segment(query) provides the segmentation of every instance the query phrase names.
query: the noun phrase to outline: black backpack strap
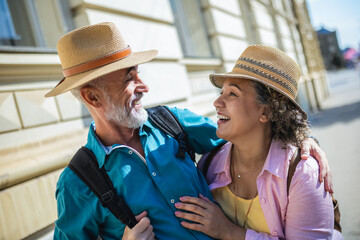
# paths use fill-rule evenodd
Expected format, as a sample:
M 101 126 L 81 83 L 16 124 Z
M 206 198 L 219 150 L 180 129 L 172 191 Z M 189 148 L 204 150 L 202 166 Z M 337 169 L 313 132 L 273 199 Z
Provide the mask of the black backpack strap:
M 135 226 L 137 222 L 133 213 L 126 203 L 123 197 L 117 195 L 112 183 L 104 167 L 100 169 L 97 161 L 95 156 L 92 151 L 85 147 L 81 147 L 77 152 L 71 160 L 68 166 L 95 194 L 99 199 L 102 205 L 102 206 L 106 207 L 124 224 L 131 228 Z
M 222 143 L 224 144 L 221 144 L 217 146 L 209 152 L 209 153 L 203 161 L 204 161 L 204 163 L 203 167 L 202 172 L 205 177 L 205 179 L 211 162 L 214 157 L 223 146 L 226 143 Z
M 287 181 L 287 195 L 289 195 L 289 190 L 292 179 L 296 169 L 296 167 L 301 160 L 301 157 L 299 148 L 296 148 L 296 149 L 293 155 L 291 160 L 290 160 L 288 172 Z
M 185 157 L 185 153 L 187 152 L 195 163 L 195 154 L 192 150 L 190 145 L 188 141 L 187 135 L 183 129 L 176 116 L 167 108 L 163 106 L 155 106 L 157 107 L 147 108 L 148 116 L 152 123 L 156 126 L 162 131 L 169 135 L 177 140 L 179 144 L 179 148 L 176 157 L 184 159 Z

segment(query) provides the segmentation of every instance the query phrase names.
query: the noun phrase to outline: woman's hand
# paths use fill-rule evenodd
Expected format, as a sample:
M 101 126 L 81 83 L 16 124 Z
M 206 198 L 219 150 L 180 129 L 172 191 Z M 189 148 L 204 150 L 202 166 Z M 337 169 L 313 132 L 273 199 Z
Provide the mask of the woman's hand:
M 155 239 L 155 235 L 153 232 L 153 228 L 151 224 L 150 226 L 150 221 L 148 217 L 145 216 L 147 216 L 147 212 L 145 211 L 135 217 L 138 222 L 131 230 L 127 225 L 126 227 L 123 235 L 122 240 L 151 240 Z
M 180 198 L 180 202 L 176 203 L 175 207 L 182 210 L 188 211 L 189 212 L 176 211 L 175 214 L 177 217 L 185 219 L 193 222 L 182 221 L 181 224 L 186 228 L 202 232 L 213 238 L 218 239 L 235 239 L 230 236 L 235 233 L 236 239 L 245 239 L 245 235 L 246 231 L 232 223 L 224 214 L 221 209 L 207 198 L 199 194 L 200 198 L 192 197 L 185 196 Z
M 333 194 L 332 174 L 329 166 L 328 161 L 324 152 L 316 142 L 311 138 L 306 138 L 301 144 L 301 158 L 305 160 L 308 159 L 309 155 L 313 156 L 319 163 L 320 171 L 319 178 L 319 182 L 323 182 L 324 179 L 325 190 Z

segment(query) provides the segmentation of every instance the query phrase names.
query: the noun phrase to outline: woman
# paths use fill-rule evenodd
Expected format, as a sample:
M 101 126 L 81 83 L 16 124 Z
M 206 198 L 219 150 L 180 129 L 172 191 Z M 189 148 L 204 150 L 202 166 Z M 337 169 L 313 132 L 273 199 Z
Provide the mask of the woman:
M 287 193 L 287 175 L 290 161 L 300 143 L 309 133 L 307 115 L 295 101 L 300 73 L 300 67 L 289 57 L 279 49 L 258 45 L 253 45 L 244 50 L 231 73 L 210 75 L 212 84 L 222 89 L 220 97 L 214 102 L 219 120 L 217 135 L 228 141 L 215 156 L 210 164 L 206 177 L 215 199 L 221 208 L 202 196 L 198 198 L 186 196 L 179 199 L 182 201 L 176 204 L 177 209 L 188 211 L 175 211 L 177 216 L 186 220 L 181 222 L 184 227 L 203 232 L 216 239 L 331 239 L 341 235 L 337 233 L 333 234 L 333 207 L 330 194 L 326 192 L 322 182 L 318 182 L 319 172 L 318 163 L 312 158 L 298 164 Z M 204 165 L 203 161 L 199 163 L 200 168 Z

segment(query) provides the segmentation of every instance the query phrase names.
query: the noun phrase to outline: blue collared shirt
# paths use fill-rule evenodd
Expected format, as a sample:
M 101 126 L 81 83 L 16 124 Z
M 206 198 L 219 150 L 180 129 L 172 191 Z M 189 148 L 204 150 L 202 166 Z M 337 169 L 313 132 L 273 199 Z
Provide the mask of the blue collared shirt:
M 204 178 L 187 154 L 185 159 L 179 159 L 175 156 L 178 149 L 178 142 L 155 127 L 148 120 L 140 129 L 139 134 L 146 158 L 144 158 L 133 149 L 124 145 L 115 144 L 109 148 L 105 148 L 95 135 L 94 126 L 90 127 L 86 147 L 93 151 L 99 163 L 100 167 L 104 166 L 113 183 L 118 194 L 123 196 L 135 215 L 139 214 L 146 210 L 153 226 L 156 239 L 211 239 L 200 232 L 189 230 L 181 226 L 180 219 L 173 214 L 177 210 L 174 205 L 181 196 L 198 196 L 199 193 L 212 199 L 211 193 Z M 55 223 L 54 239 L 95 239 L 99 234 L 105 239 L 121 239 L 125 226 L 107 209 L 102 207 L 98 199 L 92 191 L 67 167 L 61 175 L 57 184 L 56 194 L 58 209 L 58 219 Z M 188 136 L 191 145 L 197 154 L 204 154 L 223 141 L 218 139 L 216 135 L 216 124 L 207 118 L 199 116 L 187 110 L 172 108 L 170 109 L 178 118 Z

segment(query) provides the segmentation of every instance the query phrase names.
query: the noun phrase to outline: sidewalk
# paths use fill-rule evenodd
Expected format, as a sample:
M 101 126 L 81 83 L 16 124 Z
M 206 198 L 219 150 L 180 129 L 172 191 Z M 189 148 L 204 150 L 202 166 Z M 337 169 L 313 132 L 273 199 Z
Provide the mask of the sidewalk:
M 326 152 L 333 173 L 333 177 L 335 192 L 335 197 L 339 200 L 341 215 L 341 224 L 343 228 L 344 239 L 351 240 L 360 239 L 360 208 L 358 205 L 360 202 L 360 194 L 359 190 L 360 176 L 359 172 L 360 170 L 360 71 L 350 70 L 340 70 L 342 71 L 328 73 L 328 77 L 330 96 L 324 103 L 324 110 L 314 114 L 310 114 L 310 120 L 312 124 L 313 135 L 317 137 L 320 141 L 322 149 Z

